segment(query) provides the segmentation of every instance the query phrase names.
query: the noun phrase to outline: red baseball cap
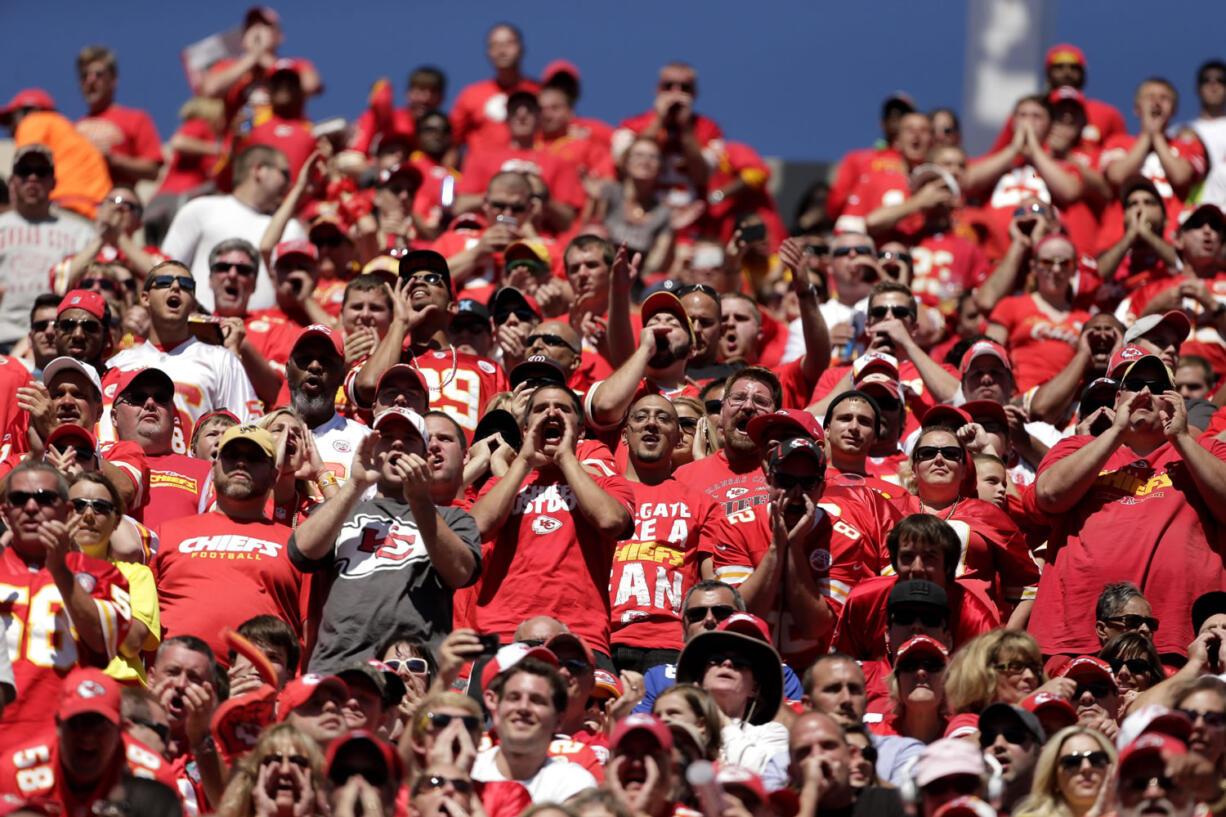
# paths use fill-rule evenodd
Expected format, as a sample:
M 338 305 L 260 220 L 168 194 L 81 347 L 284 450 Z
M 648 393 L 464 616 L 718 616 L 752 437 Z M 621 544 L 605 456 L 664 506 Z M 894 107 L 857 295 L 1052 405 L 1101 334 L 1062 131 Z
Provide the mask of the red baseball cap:
M 1154 732 L 1170 735 L 1186 742 L 1194 727 L 1193 722 L 1183 712 L 1160 705 L 1148 705 L 1130 713 L 1121 723 L 1116 740 L 1117 746 L 1127 746 L 1143 734 Z
M 323 324 L 313 324 L 302 329 L 295 340 L 292 348 L 296 349 L 299 344 L 312 337 L 320 337 L 326 339 L 333 347 L 337 355 L 344 359 L 344 350 L 343 339 L 340 331 Z
M 1060 43 L 1050 47 L 1045 56 L 1045 69 L 1057 64 L 1076 64 L 1086 68 L 1086 61 L 1084 53 L 1079 47 L 1068 43 Z
M 252 6 L 246 12 L 244 16 L 244 30 L 258 22 L 273 26 L 280 26 L 280 20 L 279 14 L 271 8 L 266 6 Z
M 610 738 L 610 747 L 615 753 L 621 744 L 629 735 L 637 733 L 645 733 L 651 736 L 662 749 L 671 750 L 673 746 L 673 741 L 671 732 L 665 723 L 652 715 L 644 713 L 633 713 L 625 717 L 617 723 Z
M 1159 326 L 1164 325 L 1172 326 L 1181 340 L 1186 338 L 1192 329 L 1192 323 L 1186 314 L 1181 310 L 1171 310 L 1161 315 L 1148 315 L 1138 319 L 1129 327 L 1125 334 L 1124 343 L 1130 344 L 1141 338 Z
M 306 240 L 290 240 L 278 243 L 274 249 L 271 258 L 272 267 L 276 266 L 280 260 L 293 256 L 304 256 L 313 262 L 317 262 L 319 258 L 319 252 L 315 245 Z
M 978 400 L 965 403 L 959 408 L 977 422 L 986 419 L 994 420 L 1008 427 L 1008 416 L 1003 405 L 995 401 L 989 400 Z
M 82 309 L 100 320 L 104 318 L 106 307 L 105 298 L 99 293 L 92 290 L 74 289 L 65 294 L 57 309 L 57 317 L 68 309 L 75 308 Z
M 51 96 L 44 90 L 37 88 L 28 88 L 18 92 L 0 112 L 0 117 L 7 117 L 20 108 L 34 108 L 48 110 L 54 110 L 56 106 Z
M 852 362 L 852 380 L 853 386 L 857 386 L 863 377 L 872 372 L 881 372 L 896 381 L 900 378 L 898 360 L 890 354 L 874 351 L 868 351 Z
M 1064 726 L 1072 725 L 1077 722 L 1077 711 L 1067 699 L 1049 692 L 1036 692 L 1020 702 L 1020 706 L 1038 716 L 1042 713 L 1047 714 L 1054 713 L 1062 721 Z
M 683 326 L 690 334 L 691 342 L 695 339 L 691 322 L 680 300 L 671 292 L 664 290 L 660 290 L 647 297 L 641 305 L 641 321 L 645 326 L 650 317 L 660 312 L 667 312 L 677 317 Z
M 544 662 L 555 668 L 559 666 L 557 656 L 545 646 L 532 647 L 521 642 L 514 642 L 500 648 L 486 664 L 482 671 L 481 683 L 483 689 L 487 688 L 492 680 L 499 674 L 511 668 L 524 658 L 535 658 Z
M 343 680 L 334 675 L 308 674 L 290 681 L 281 691 L 276 699 L 276 722 L 283 722 L 293 710 L 308 702 L 317 690 L 325 688 L 330 689 L 346 700 L 350 697 L 349 689 Z
M 943 404 L 938 404 L 929 409 L 923 416 L 921 425 L 926 426 L 941 424 L 950 425 L 957 428 L 973 421 L 971 415 L 962 408 Z
M 1152 754 L 1156 754 L 1165 760 L 1175 756 L 1181 756 L 1188 753 L 1187 745 L 1181 740 L 1173 736 L 1158 732 L 1147 732 L 1137 738 L 1122 749 L 1119 756 L 1118 768 L 1122 771 L 1125 766 L 1135 758 Z
M 804 437 L 795 437 L 783 441 L 777 446 L 773 446 L 770 451 L 769 462 L 769 467 L 773 469 L 783 462 L 789 457 L 798 454 L 805 454 L 820 466 L 825 464 L 825 451 L 819 443 Z
M 560 73 L 566 73 L 571 75 L 577 82 L 581 80 L 580 72 L 576 65 L 569 61 L 564 59 L 555 59 L 547 64 L 544 68 L 541 75 L 541 80 L 542 84 L 548 84 L 550 80 Z
M 584 639 L 574 633 L 564 632 L 554 636 L 547 641 L 545 645 L 556 657 L 559 647 L 570 646 L 577 647 L 584 657 L 585 661 L 592 667 L 596 668 L 596 660 L 593 652 Z
M 351 775 L 359 772 L 350 768 L 346 762 L 348 754 L 370 750 L 380 759 L 384 767 L 383 772 L 388 781 L 397 782 L 403 774 L 403 763 L 395 747 L 371 732 L 359 729 L 350 731 L 330 743 L 325 758 L 325 771 L 335 784 L 343 785 Z
M 754 417 L 747 425 L 747 434 L 755 444 L 760 445 L 769 440 L 800 436 L 807 437 L 820 443 L 824 442 L 825 438 L 824 432 L 817 418 L 811 412 L 801 409 L 780 409 L 772 413 Z
M 429 403 L 429 388 L 421 372 L 414 366 L 410 364 L 398 363 L 387 369 L 380 377 L 376 387 L 376 394 L 380 391 L 394 378 L 405 375 L 410 383 L 426 397 L 426 402 Z
M 1081 91 L 1071 86 L 1062 86 L 1052 90 L 1048 97 L 1049 103 L 1053 105 L 1064 102 L 1073 102 L 1085 108 L 1085 98 Z
M 1114 674 L 1109 664 L 1097 657 L 1088 655 L 1075 657 L 1057 672 L 1058 677 L 1081 678 L 1105 680 L 1109 681 L 1113 686 L 1118 688 Z
M 1119 378 L 1118 371 L 1138 361 L 1144 357 L 1153 355 L 1135 344 L 1129 344 L 1121 347 L 1111 356 L 1107 371 L 1107 376 L 1117 379 Z
M 923 654 L 937 656 L 944 661 L 948 661 L 949 653 L 947 648 L 935 639 L 925 635 L 916 635 L 904 642 L 897 650 L 895 656 L 895 664 L 906 656 L 913 654 L 918 655 Z
M 733 614 L 718 624 L 716 630 L 733 632 L 760 640 L 768 644 L 772 643 L 768 626 L 764 620 L 753 614 L 739 612 Z
M 782 788 L 771 792 L 767 791 L 759 775 L 747 769 L 734 766 L 721 766 L 714 777 L 716 781 L 723 789 L 738 788 L 747 790 L 760 802 L 769 804 L 780 817 L 795 817 L 800 808 L 798 795 L 790 789 Z
M 77 715 L 89 713 L 102 715 L 111 723 L 118 727 L 120 720 L 120 689 L 118 683 L 95 667 L 80 667 L 67 674 L 62 683 L 56 715 L 58 722 L 63 722 Z
M 978 357 L 986 355 L 994 356 L 1002 362 L 1006 368 L 1012 371 L 1012 365 L 1007 351 L 1000 344 L 987 339 L 978 341 L 970 346 L 964 354 L 960 366 L 960 376 L 965 377 L 971 363 Z
M 86 440 L 92 448 L 97 449 L 97 441 L 95 435 L 89 430 L 84 427 L 74 423 L 64 423 L 54 428 L 49 434 L 45 442 L 47 448 L 54 446 L 58 447 L 58 443 L 65 438 L 77 437 Z

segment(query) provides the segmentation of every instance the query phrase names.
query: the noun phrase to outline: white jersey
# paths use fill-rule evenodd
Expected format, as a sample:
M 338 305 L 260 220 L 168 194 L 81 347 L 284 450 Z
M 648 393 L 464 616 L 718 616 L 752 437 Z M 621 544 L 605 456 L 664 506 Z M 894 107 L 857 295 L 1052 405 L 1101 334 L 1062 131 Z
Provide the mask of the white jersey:
M 517 781 L 527 789 L 534 803 L 561 803 L 583 790 L 597 787 L 597 782 L 590 772 L 581 766 L 549 756 L 539 770 L 531 778 Z M 500 748 L 496 746 L 478 753 L 471 771 L 471 776 L 474 781 L 487 782 L 508 780 L 497 768 L 496 758 Z
M 352 461 L 362 440 L 372 432 L 370 428 L 335 413 L 331 420 L 312 429 L 316 447 L 325 466 L 332 470 L 338 480 L 342 483 L 348 479 Z
M 1191 127 L 1200 139 L 1205 148 L 1209 166 L 1199 198 L 1200 203 L 1208 203 L 1226 209 L 1226 116 L 1209 119 L 1198 119 L 1191 123 Z
M 242 421 L 253 421 L 262 415 L 262 406 L 238 358 L 224 347 L 204 343 L 194 338 L 190 338 L 173 349 L 164 351 L 150 342 L 119 352 L 107 361 L 108 366 L 119 371 L 125 371 L 150 367 L 159 368 L 171 377 L 176 387 L 175 399 L 177 427 L 172 446 L 174 453 L 187 454 L 193 430 L 200 417 L 214 410 L 224 409 L 233 413 Z M 116 439 L 111 419 L 111 406 L 114 400 L 117 376 L 109 374 L 104 380 L 103 398 L 104 408 L 99 424 L 99 441 Z
M 232 195 L 216 195 L 197 198 L 188 202 L 177 211 L 160 248 L 164 255 L 188 265 L 197 284 L 196 299 L 202 307 L 211 311 L 214 306 L 214 294 L 209 285 L 210 274 L 208 257 L 213 247 L 229 238 L 243 238 L 258 247 L 271 218 L 270 214 L 261 213 L 247 206 Z M 248 304 L 250 312 L 275 306 L 275 290 L 265 265 L 262 259 L 255 289 Z M 297 220 L 290 220 L 283 233 L 281 241 L 306 239 L 307 235 Z
M 29 313 L 37 296 L 47 291 L 50 269 L 65 257 L 79 252 L 95 237 L 96 229 L 92 222 L 74 213 L 53 208 L 50 218 L 33 221 L 27 220 L 14 209 L 0 215 L 0 284 L 5 290 L 0 306 L 0 342 L 12 342 L 25 335 L 29 328 Z

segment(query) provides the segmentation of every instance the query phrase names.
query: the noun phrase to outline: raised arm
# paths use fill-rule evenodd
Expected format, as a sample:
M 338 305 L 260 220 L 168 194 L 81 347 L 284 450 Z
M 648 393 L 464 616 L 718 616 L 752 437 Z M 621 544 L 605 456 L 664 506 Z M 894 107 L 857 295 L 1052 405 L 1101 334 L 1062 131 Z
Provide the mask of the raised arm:
M 426 460 L 416 454 L 409 454 L 396 461 L 395 468 L 403 480 L 405 497 L 432 564 L 446 583 L 453 588 L 464 587 L 470 583 L 478 565 L 472 549 L 452 530 L 442 518 L 430 495 L 431 472 Z
M 1178 392 L 1170 390 L 1154 398 L 1164 422 L 1163 429 L 1165 436 L 1185 462 L 1204 503 L 1219 524 L 1226 524 L 1226 461 L 1221 460 L 1206 448 L 1189 432 L 1185 401 Z
M 620 422 L 632 402 L 642 380 L 648 363 L 656 348 L 656 332 L 645 326 L 640 333 L 639 346 L 625 362 L 594 389 L 588 402 L 591 419 L 598 427 L 611 427 Z M 659 327 L 662 335 L 667 333 L 667 327 Z
M 63 521 L 53 520 L 43 524 L 38 534 L 46 550 L 45 566 L 51 574 L 62 599 L 67 613 L 81 643 L 97 656 L 115 657 L 127 628 L 127 621 L 123 622 L 123 632 L 115 632 L 117 622 L 104 622 L 102 613 L 99 608 L 100 600 L 94 598 L 76 578 L 66 563 L 66 555 L 73 550 L 73 536 L 69 525 Z M 131 610 L 126 589 L 115 586 L 113 592 L 122 594 L 123 606 Z
M 1128 426 L 1131 408 L 1137 397 L 1135 393 L 1117 407 L 1112 425 L 1101 434 L 1076 451 L 1060 460 L 1039 474 L 1035 484 L 1036 500 L 1039 509 L 1048 514 L 1063 513 L 1071 509 L 1082 499 L 1092 486 L 1103 466 L 1114 452 L 1122 443 L 1124 433 Z
M 629 511 L 615 498 L 602 489 L 584 467 L 576 454 L 571 426 L 567 425 L 562 439 L 558 446 L 555 461 L 576 497 L 577 508 L 587 520 L 607 538 L 621 539 L 632 533 L 633 520 Z
M 319 166 L 321 170 L 326 161 L 325 154 L 331 151 L 326 139 L 321 139 L 318 147 L 308 157 L 303 165 L 295 182 L 274 213 L 261 238 L 259 249 L 266 268 L 275 285 L 275 276 L 272 268 L 271 255 L 276 246 L 281 240 L 285 229 L 291 219 L 298 210 L 312 178 L 314 169 Z
M 348 478 L 333 495 L 298 525 L 294 532 L 292 540 L 297 551 L 307 560 L 317 561 L 328 555 L 332 550 L 339 532 L 366 490 L 378 480 L 378 466 L 374 458 L 374 449 L 379 437 L 379 431 L 374 431 L 360 442 L 354 456 Z
M 407 280 L 401 279 L 396 282 L 395 288 L 386 285 L 393 307 L 393 318 L 386 333 L 357 374 L 354 381 L 354 388 L 356 395 L 361 403 L 367 405 L 373 404 L 378 381 L 388 369 L 400 362 L 404 341 L 409 335 L 411 327 L 412 309 L 410 301 L 410 286 Z
M 642 254 L 635 252 L 632 257 L 624 241 L 616 254 L 610 273 L 610 288 L 607 335 L 608 360 L 615 368 L 621 366 L 634 354 L 635 348 L 633 331 L 630 319 L 630 299 L 633 282 L 637 279 L 642 262 Z

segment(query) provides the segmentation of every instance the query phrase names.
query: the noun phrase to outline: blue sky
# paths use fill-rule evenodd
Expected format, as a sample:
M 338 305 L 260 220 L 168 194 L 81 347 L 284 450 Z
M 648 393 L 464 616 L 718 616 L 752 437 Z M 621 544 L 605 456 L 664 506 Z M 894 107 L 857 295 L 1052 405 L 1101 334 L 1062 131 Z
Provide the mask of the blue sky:
M 641 0 L 497 3 L 473 0 L 344 3 L 300 0 L 275 4 L 284 19 L 287 38 L 282 54 L 312 58 L 324 77 L 327 92 L 309 105 L 312 119 L 359 114 L 372 80 L 389 75 L 400 93 L 409 69 L 430 62 L 449 73 L 449 100 L 464 84 L 489 75 L 482 42 L 490 24 L 506 18 L 525 30 L 529 74 L 558 56 L 577 62 L 585 77 L 580 112 L 615 122 L 649 107 L 657 67 L 670 59 L 685 59 L 699 67 L 699 110 L 719 121 L 728 137 L 753 144 L 762 154 L 800 160 L 834 159 L 847 150 L 868 144 L 876 136 L 880 100 L 896 89 L 907 90 L 923 108 L 961 104 L 966 0 L 830 3 L 813 0 L 770 0 L 756 4 L 723 0 Z M 118 51 L 120 62 L 119 101 L 151 111 L 164 140 L 174 131 L 176 110 L 189 93 L 177 56 L 184 45 L 239 22 L 248 3 L 226 0 L 190 4 L 168 0 L 121 0 L 117 3 L 3 0 L 0 19 L 6 38 L 0 98 L 30 85 L 46 88 L 69 117 L 84 113 L 75 78 L 75 54 L 83 44 L 104 43 Z M 1053 2 L 1052 41 L 1073 40 L 1087 52 L 1090 95 L 1117 104 L 1135 127 L 1130 101 L 1133 88 L 1148 75 L 1166 75 L 1180 89 L 1183 116 L 1195 115 L 1194 70 L 1206 58 L 1225 55 L 1226 5 L 1218 0 L 1190 0 L 1171 5 L 1136 0 Z

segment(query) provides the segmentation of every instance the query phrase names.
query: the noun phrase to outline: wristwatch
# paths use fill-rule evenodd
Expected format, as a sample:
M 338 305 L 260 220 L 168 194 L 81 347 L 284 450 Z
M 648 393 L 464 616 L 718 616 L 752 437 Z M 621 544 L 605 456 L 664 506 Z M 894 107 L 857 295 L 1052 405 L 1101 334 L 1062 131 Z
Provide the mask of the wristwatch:
M 713 206 L 721 203 L 725 198 L 725 194 L 721 189 L 717 189 L 708 194 L 708 203 Z

